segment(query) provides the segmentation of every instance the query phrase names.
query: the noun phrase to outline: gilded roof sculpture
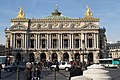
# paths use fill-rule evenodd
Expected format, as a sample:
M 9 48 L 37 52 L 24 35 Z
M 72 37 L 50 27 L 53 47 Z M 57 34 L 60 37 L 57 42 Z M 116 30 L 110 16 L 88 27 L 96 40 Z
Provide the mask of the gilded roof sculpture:
M 24 13 L 22 8 L 21 7 L 18 13 L 17 18 L 25 18 L 25 13 Z
M 85 14 L 85 17 L 92 17 L 92 13 L 89 7 L 87 5 L 87 10 Z

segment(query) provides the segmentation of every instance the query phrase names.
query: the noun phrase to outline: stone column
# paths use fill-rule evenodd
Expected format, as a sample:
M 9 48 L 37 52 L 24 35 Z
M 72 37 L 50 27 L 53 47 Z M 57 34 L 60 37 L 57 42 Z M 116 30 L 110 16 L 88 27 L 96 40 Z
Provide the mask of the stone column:
M 83 50 L 83 45 L 84 35 L 85 34 L 81 33 L 81 47 Z
M 70 51 L 68 52 L 69 56 L 69 61 L 72 61 L 72 56 Z M 73 53 L 72 52 L 72 54 L 73 54 Z
M 71 34 L 72 40 L 72 50 L 74 47 L 74 39 L 73 35 L 75 34 Z
M 49 34 L 49 49 L 51 49 L 51 34 Z
M 60 34 L 58 34 L 57 44 L 57 48 L 60 49 Z
M 98 45 L 99 43 L 98 33 L 96 34 L 97 40 L 96 38 L 97 42 L 96 40 L 97 44 L 97 48 L 100 46 Z
M 26 46 L 27 50 L 29 47 L 29 39 L 28 41 L 29 37 L 28 32 L 26 35 Z
M 96 48 L 96 36 L 94 32 L 94 48 Z
M 35 45 L 36 43 L 35 48 L 36 50 L 37 48 L 38 40 L 37 42 L 38 36 L 37 35 L 39 34 L 36 34 Z
M 13 35 L 13 48 L 15 48 L 15 32 Z
M 25 41 L 24 39 L 25 43 L 25 49 L 27 48 L 26 44 L 27 46 L 26 41 L 27 43 L 26 39 L 27 37 L 25 32 Z
M 40 35 L 38 33 L 38 50 L 40 47 Z
M 72 40 L 71 39 L 72 35 L 70 34 L 69 42 L 70 40 L 69 44 L 70 42 L 70 47 L 69 47 L 71 50 L 72 46 L 71 48 L 72 42 L 71 43 Z
M 87 48 L 87 34 L 85 32 L 85 48 Z
M 23 44 L 23 48 L 25 48 L 25 34 L 23 32 L 23 40 L 22 38 L 23 43 L 21 44 Z
M 47 50 L 49 47 L 49 34 L 47 34 Z
M 11 35 L 10 39 L 11 37 L 10 42 L 10 46 L 13 47 L 13 34 L 11 34 Z
M 63 45 L 63 40 L 62 42 L 63 37 L 61 33 L 61 50 L 63 48 L 62 43 Z
M 59 52 L 57 52 L 58 58 L 58 62 L 62 61 L 61 60 L 61 56 Z

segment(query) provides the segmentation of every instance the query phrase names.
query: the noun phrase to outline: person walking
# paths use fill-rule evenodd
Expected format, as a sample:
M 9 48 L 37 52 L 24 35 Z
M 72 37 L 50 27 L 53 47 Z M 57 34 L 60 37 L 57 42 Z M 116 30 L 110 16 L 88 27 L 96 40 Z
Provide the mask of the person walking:
M 34 80 L 40 80 L 41 70 L 42 69 L 40 64 L 39 63 L 34 66 L 34 71 L 33 76 L 34 74 Z
M 74 65 L 73 70 L 72 68 L 70 72 L 70 76 L 69 80 L 71 79 L 71 77 L 83 75 L 82 67 L 81 66 L 80 62 L 76 62 Z
M 24 79 L 22 80 L 31 80 L 32 78 L 32 70 L 31 72 L 32 67 L 31 63 L 27 62 L 29 63 L 26 63 L 26 69 L 24 71 Z

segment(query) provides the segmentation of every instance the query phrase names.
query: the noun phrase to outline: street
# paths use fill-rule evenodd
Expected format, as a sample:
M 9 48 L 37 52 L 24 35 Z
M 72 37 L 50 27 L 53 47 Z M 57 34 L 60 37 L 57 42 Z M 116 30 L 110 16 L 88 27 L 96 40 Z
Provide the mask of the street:
M 48 79 L 53 80 L 54 80 L 54 72 L 48 69 L 43 68 L 41 71 L 41 79 L 39 80 L 50 80 Z M 17 72 L 16 71 L 10 72 L 2 71 L 1 77 L 3 78 L 1 79 L 0 80 L 17 80 Z M 69 72 L 63 71 L 65 70 L 61 70 L 58 72 L 56 72 L 56 80 L 68 80 L 69 78 Z M 23 76 L 24 72 L 25 71 L 20 71 L 19 78 L 19 80 L 23 80 L 24 74 Z
M 48 69 L 44 69 L 46 68 L 42 69 L 41 74 L 41 79 L 39 80 L 54 80 L 54 72 Z M 17 75 L 16 71 L 10 72 L 2 71 L 2 79 L 0 79 L 1 80 L 18 80 L 16 79 Z M 61 70 L 58 72 L 56 72 L 56 80 L 68 80 L 69 78 L 69 72 L 63 71 L 65 70 Z M 120 71 L 120 70 L 114 69 L 106 69 L 109 70 L 110 74 L 110 75 L 112 78 L 112 80 L 120 80 L 120 73 L 119 75 Z M 19 80 L 23 80 L 23 75 L 24 77 L 23 72 L 23 71 L 20 71 Z

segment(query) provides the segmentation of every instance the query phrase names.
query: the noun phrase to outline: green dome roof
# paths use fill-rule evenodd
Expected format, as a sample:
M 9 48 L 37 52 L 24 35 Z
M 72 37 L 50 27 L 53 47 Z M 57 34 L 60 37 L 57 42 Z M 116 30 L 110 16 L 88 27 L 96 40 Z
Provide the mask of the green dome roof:
M 58 10 L 57 4 L 56 7 L 54 10 L 55 11 L 51 13 L 53 14 L 47 17 L 44 18 L 48 19 L 69 19 L 69 18 L 62 15 L 61 14 Z
M 68 17 L 61 15 L 51 15 L 47 17 L 44 18 L 49 19 L 70 19 Z

